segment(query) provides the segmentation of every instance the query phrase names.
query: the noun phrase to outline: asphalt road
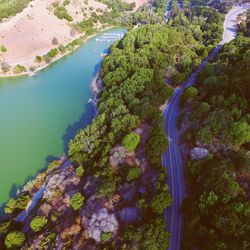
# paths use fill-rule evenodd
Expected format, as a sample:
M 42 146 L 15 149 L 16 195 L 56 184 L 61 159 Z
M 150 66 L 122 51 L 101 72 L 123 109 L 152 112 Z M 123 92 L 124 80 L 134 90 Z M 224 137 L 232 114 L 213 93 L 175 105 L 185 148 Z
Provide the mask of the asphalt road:
M 162 164 L 166 167 L 168 175 L 168 183 L 173 202 L 171 207 L 166 210 L 167 230 L 170 232 L 171 236 L 169 240 L 170 244 L 169 250 L 179 250 L 180 248 L 181 235 L 182 231 L 183 219 L 180 213 L 180 208 L 185 195 L 185 184 L 183 174 L 183 164 L 180 153 L 179 144 L 179 137 L 176 123 L 180 112 L 179 105 L 180 97 L 184 88 L 194 84 L 197 76 L 204 68 L 209 60 L 219 51 L 223 44 L 227 43 L 234 39 L 237 31 L 234 26 L 237 16 L 245 11 L 250 7 L 250 5 L 236 6 L 232 9 L 229 12 L 226 16 L 224 23 L 224 31 L 222 39 L 218 45 L 191 75 L 185 83 L 175 90 L 174 94 L 168 103 L 164 111 L 165 123 L 164 129 L 169 139 L 169 146 L 166 152 L 162 156 Z

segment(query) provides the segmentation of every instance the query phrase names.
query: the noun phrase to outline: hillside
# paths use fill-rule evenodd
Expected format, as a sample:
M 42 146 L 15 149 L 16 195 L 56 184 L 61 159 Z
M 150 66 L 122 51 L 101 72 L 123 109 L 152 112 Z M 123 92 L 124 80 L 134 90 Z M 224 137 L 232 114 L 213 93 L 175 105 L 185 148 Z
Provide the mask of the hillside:
M 165 80 L 172 78 L 173 86 L 179 84 L 201 61 L 214 46 L 221 35 L 222 16 L 215 11 L 204 8 L 194 8 L 189 14 L 189 18 L 185 15 L 181 17 L 184 25 L 179 25 L 180 18 L 176 17 L 167 25 L 163 25 L 164 2 L 160 0 L 155 3 L 157 7 L 145 20 L 145 8 L 135 14 L 137 24 L 147 23 L 129 31 L 123 39 L 111 47 L 109 55 L 105 58 L 99 74 L 104 88 L 99 97 L 98 108 L 99 114 L 87 128 L 80 130 L 69 144 L 68 157 L 51 163 L 46 170 L 24 186 L 16 199 L 10 199 L 5 208 L 8 218 L 0 225 L 1 248 L 23 247 L 22 248 L 48 249 L 52 247 L 59 249 L 162 249 L 168 246 L 169 233 L 165 230 L 167 222 L 163 220 L 165 209 L 171 205 L 165 170 L 161 165 L 161 156 L 169 144 L 163 128 L 164 120 L 160 109 L 172 95 L 173 87 L 165 85 Z M 207 20 L 217 32 L 212 34 L 206 27 Z
M 250 193 L 249 184 L 250 178 L 249 159 L 250 127 L 249 84 L 250 80 L 248 72 L 250 64 L 249 58 L 250 38 L 243 35 L 248 35 L 247 27 L 248 19 L 245 23 L 241 23 L 242 34 L 234 41 L 225 45 L 216 57 L 199 76 L 198 86 L 185 89 L 183 96 L 183 110 L 182 129 L 185 143 L 183 147 L 187 160 L 185 168 L 188 191 L 188 197 L 184 202 L 182 210 L 185 218 L 183 249 L 190 249 L 194 247 L 198 249 L 249 249 L 250 233 L 249 221 L 250 217 L 249 201 Z
M 122 12 L 131 10 L 136 10 L 147 1 L 139 1 L 135 4 L 118 1 L 110 7 L 100 1 L 90 0 L 86 1 L 76 0 L 62 0 L 58 1 L 52 0 L 42 0 L 40 1 L 34 0 L 20 13 L 0 23 L 0 45 L 2 49 L 0 51 L 1 75 L 9 75 L 35 71 L 47 64 L 52 60 L 65 54 L 69 51 L 67 47 L 71 42 L 77 40 L 76 45 L 79 43 L 77 39 L 81 38 L 84 39 L 100 30 L 120 23 L 119 18 Z M 47 53 L 53 49 L 60 50 L 53 56 Z

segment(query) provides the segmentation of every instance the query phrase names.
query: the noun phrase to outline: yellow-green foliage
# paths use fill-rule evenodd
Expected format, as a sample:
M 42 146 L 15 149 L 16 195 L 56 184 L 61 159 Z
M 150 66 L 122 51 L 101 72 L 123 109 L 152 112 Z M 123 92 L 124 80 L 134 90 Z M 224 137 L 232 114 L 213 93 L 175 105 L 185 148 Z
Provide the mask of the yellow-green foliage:
M 40 231 L 44 228 L 48 221 L 44 216 L 37 216 L 31 221 L 30 225 L 31 229 L 35 232 L 39 232 Z
M 84 202 L 84 198 L 82 194 L 78 192 L 76 193 L 71 197 L 71 201 L 70 202 L 71 206 L 73 209 L 74 210 L 80 210 L 78 209 L 82 208 Z
M 26 72 L 26 68 L 23 66 L 18 64 L 18 65 L 15 66 L 13 70 L 14 75 L 15 74 L 19 74 L 25 72 Z
M 1 0 L 0 3 L 0 21 L 4 18 L 14 15 L 17 13 L 22 11 L 28 4 L 31 0 Z
M 21 232 L 17 231 L 12 231 L 14 232 L 10 232 L 6 237 L 4 243 L 7 249 L 18 249 L 18 247 L 20 247 L 23 243 L 25 239 L 25 235 Z

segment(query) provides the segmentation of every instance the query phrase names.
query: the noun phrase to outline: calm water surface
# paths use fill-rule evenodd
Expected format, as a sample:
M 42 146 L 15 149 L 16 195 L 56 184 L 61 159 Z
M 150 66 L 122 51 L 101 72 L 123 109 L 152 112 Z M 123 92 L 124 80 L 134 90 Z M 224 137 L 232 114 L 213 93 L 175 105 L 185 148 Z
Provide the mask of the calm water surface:
M 28 179 L 32 177 L 50 161 L 55 157 L 59 157 L 65 152 L 68 141 L 80 127 L 86 126 L 93 119 L 93 112 L 91 104 L 88 104 L 88 100 L 92 95 L 90 85 L 93 77 L 99 69 L 102 61 L 100 54 L 107 51 L 112 42 L 97 42 L 94 37 L 85 43 L 82 47 L 72 54 L 57 62 L 37 74 L 36 76 L 11 79 L 0 79 L 0 206 L 7 201 L 9 197 L 15 194 L 17 188 L 25 183 Z M 108 32 L 120 33 L 126 31 L 121 28 L 116 28 Z

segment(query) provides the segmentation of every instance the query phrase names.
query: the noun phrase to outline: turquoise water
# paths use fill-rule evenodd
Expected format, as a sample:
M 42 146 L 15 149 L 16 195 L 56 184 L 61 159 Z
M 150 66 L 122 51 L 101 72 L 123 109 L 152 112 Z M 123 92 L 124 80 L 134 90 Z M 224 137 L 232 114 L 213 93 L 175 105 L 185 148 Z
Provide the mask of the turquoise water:
M 0 206 L 7 201 L 7 199 L 15 194 L 18 187 L 23 184 L 29 179 L 35 176 L 37 172 L 46 166 L 47 162 L 64 154 L 68 142 L 79 128 L 86 126 L 93 119 L 93 110 L 91 104 L 88 104 L 88 100 L 92 95 L 90 85 L 94 75 L 98 72 L 102 59 L 100 54 L 107 51 L 112 42 L 97 42 L 94 37 L 86 42 L 83 46 L 73 53 L 53 64 L 47 68 L 39 72 L 36 76 L 7 79 L 0 79 L 0 191 Z M 114 33 L 126 31 L 120 27 L 109 31 Z

